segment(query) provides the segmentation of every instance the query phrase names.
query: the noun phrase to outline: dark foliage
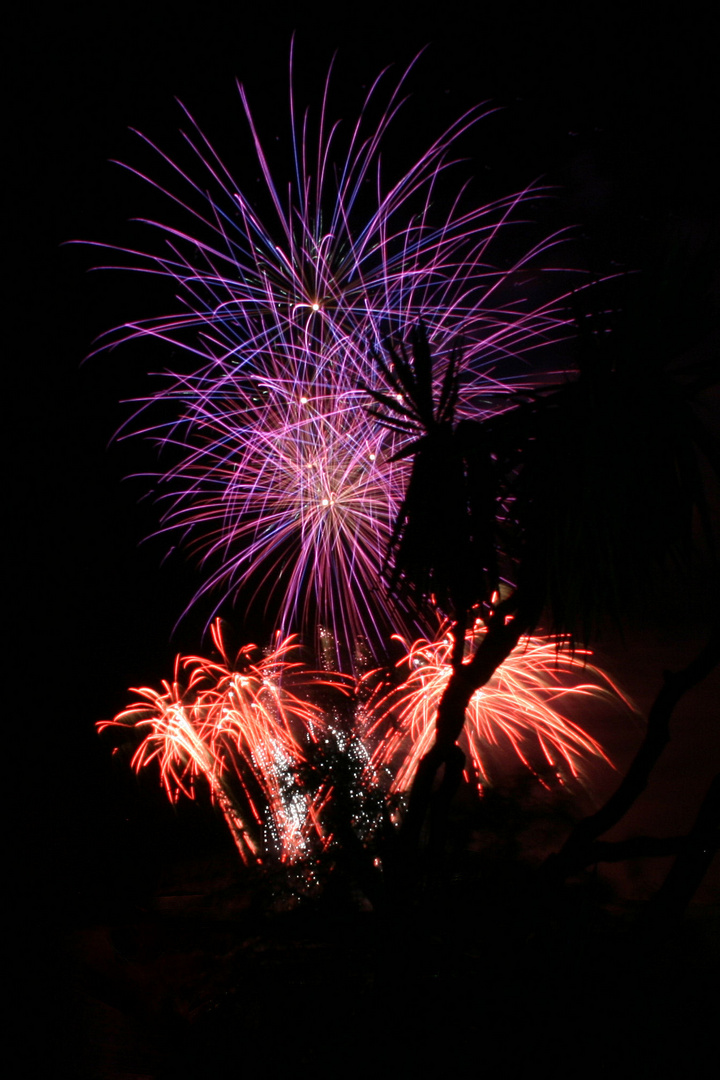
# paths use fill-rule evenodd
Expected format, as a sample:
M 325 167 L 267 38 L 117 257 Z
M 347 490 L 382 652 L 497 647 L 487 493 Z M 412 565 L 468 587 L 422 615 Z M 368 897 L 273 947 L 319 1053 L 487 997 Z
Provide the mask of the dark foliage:
M 562 384 L 517 398 L 509 409 L 483 423 L 454 421 L 461 361 L 457 352 L 448 358 L 436 405 L 433 398 L 433 360 L 422 323 L 410 331 L 411 357 L 404 346 L 388 342 L 387 359 L 375 358 L 389 392 L 372 392 L 384 423 L 417 436 L 402 454 L 414 458 L 407 493 L 397 518 L 388 556 L 390 589 L 411 596 L 420 606 L 430 599 L 457 620 L 475 606 L 487 612 L 498 587 L 526 624 L 588 641 L 605 620 L 620 622 L 627 611 L 638 611 L 670 564 L 686 569 L 700 530 L 710 551 L 714 548 L 709 500 L 708 477 L 720 480 L 720 447 L 705 398 L 718 381 L 717 351 L 709 337 L 707 321 L 695 321 L 680 339 L 675 310 L 667 305 L 665 277 L 659 272 L 657 281 L 643 284 L 629 278 L 599 286 L 574 300 L 577 333 L 577 371 Z
M 416 436 L 404 452 L 414 465 L 388 553 L 390 589 L 422 606 L 430 601 L 455 620 L 454 671 L 438 708 L 435 743 L 419 766 L 410 799 L 405 831 L 411 847 L 416 844 L 432 800 L 446 806 L 463 770 L 458 742 L 468 701 L 502 663 L 523 634 L 539 629 L 587 642 L 600 627 L 638 613 L 671 573 L 688 570 L 698 538 L 703 540 L 717 582 L 717 562 L 712 510 L 720 482 L 720 451 L 708 397 L 720 379 L 711 303 L 712 260 L 687 266 L 681 273 L 676 255 L 652 275 L 616 279 L 574 298 L 574 316 L 577 329 L 576 371 L 561 384 L 518 396 L 507 410 L 480 423 L 454 422 L 459 390 L 460 356 L 450 355 L 441 381 L 434 378 L 431 351 L 421 322 L 409 334 L 409 348 L 389 341 L 386 358 L 375 357 L 387 391 L 371 391 L 378 416 L 389 426 Z M 607 830 L 637 797 L 667 739 L 651 722 L 639 756 L 642 767 L 631 769 L 615 798 L 619 811 L 605 814 Z M 488 629 L 474 655 L 463 660 L 466 627 L 473 614 L 481 614 Z M 717 646 L 710 643 L 708 671 L 717 663 Z

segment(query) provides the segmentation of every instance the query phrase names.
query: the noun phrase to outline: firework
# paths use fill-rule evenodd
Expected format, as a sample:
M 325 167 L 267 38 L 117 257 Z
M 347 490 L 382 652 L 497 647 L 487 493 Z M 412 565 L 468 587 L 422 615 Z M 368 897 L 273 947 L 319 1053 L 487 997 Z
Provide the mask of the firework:
M 502 757 L 507 750 L 542 781 L 545 772 L 561 783 L 580 778 L 583 765 L 594 756 L 610 763 L 599 743 L 561 713 L 559 707 L 575 698 L 590 696 L 627 701 L 606 675 L 588 662 L 589 651 L 563 649 L 562 644 L 545 638 L 525 637 L 484 687 L 474 694 L 467 709 L 465 727 L 461 741 L 481 782 L 493 774 L 493 763 L 502 767 Z M 396 667 L 409 672 L 400 686 L 376 690 L 370 708 L 374 716 L 371 732 L 375 747 L 373 755 L 374 767 L 392 772 L 392 791 L 408 791 L 419 762 L 432 745 L 438 704 L 451 676 L 452 637 L 447 623 L 434 641 L 419 639 L 409 646 L 399 638 L 407 651 Z M 474 652 L 486 628 L 479 622 L 467 636 L 466 651 Z M 578 684 L 578 671 L 591 678 Z
M 417 640 L 396 667 L 407 675 L 401 685 L 356 695 L 352 678 L 311 671 L 291 656 L 298 646 L 288 639 L 258 659 L 256 646 L 245 646 L 231 659 L 218 620 L 211 629 L 219 658 L 177 657 L 173 682 L 163 682 L 161 691 L 145 688 L 133 690 L 141 698 L 100 728 L 131 728 L 142 737 L 131 762 L 138 771 L 156 761 L 168 798 L 195 797 L 197 777 L 202 776 L 225 819 L 244 863 L 261 863 L 275 856 L 287 865 L 307 861 L 332 843 L 337 823 L 368 841 L 381 820 L 384 793 L 404 793 L 409 787 L 419 760 L 432 744 L 436 707 L 450 676 L 451 639 L 446 625 L 435 641 Z M 522 641 L 487 686 L 475 694 L 469 706 L 464 740 L 477 776 L 484 780 L 506 747 L 542 781 L 548 771 L 562 783 L 580 776 L 584 765 L 593 757 L 608 760 L 599 744 L 563 715 L 557 705 L 579 696 L 614 696 L 620 693 L 600 671 L 588 663 L 588 652 L 568 653 L 546 639 L 529 638 Z M 485 630 L 480 625 L 468 637 L 469 649 Z M 378 672 L 364 676 L 365 686 L 378 679 Z M 579 669 L 591 678 L 578 684 Z
M 254 661 L 256 646 L 244 646 L 232 661 L 228 655 L 218 620 L 211 629 L 220 660 L 211 660 L 197 656 L 177 657 L 173 683 L 163 682 L 161 692 L 146 687 L 132 690 L 141 697 L 111 721 L 99 723 L 100 730 L 110 726 L 133 728 L 144 736 L 131 761 L 137 771 L 157 760 L 163 787 L 173 802 L 182 794 L 194 799 L 196 778 L 203 775 L 229 826 L 243 862 L 260 861 L 273 850 L 285 861 L 294 861 L 304 853 L 312 833 L 320 831 L 318 814 L 312 800 L 302 790 L 296 778 L 310 746 L 323 736 L 324 710 L 306 697 L 324 686 L 344 695 L 348 682 L 340 676 L 323 676 L 288 658 L 297 647 L 290 639 L 279 643 L 276 649 Z
M 485 206 L 472 203 L 469 188 L 452 180 L 461 138 L 485 115 L 482 106 L 461 116 L 399 178 L 387 179 L 380 152 L 391 141 L 409 70 L 386 92 L 384 74 L 371 87 L 353 124 L 331 119 L 330 72 L 317 117 L 296 108 L 291 63 L 290 118 L 285 174 L 266 150 L 243 88 L 239 88 L 253 162 L 261 182 L 255 196 L 244 192 L 189 112 L 184 152 L 172 158 L 146 139 L 156 158 L 158 179 L 132 169 L 170 202 L 174 219 L 147 221 L 158 241 L 151 251 L 122 251 L 125 269 L 156 275 L 174 284 L 179 306 L 174 313 L 124 325 L 102 347 L 149 338 L 175 356 L 158 392 L 139 399 L 125 434 L 145 434 L 159 446 L 158 493 L 163 502 L 162 532 L 178 537 L 199 555 L 205 576 L 198 592 L 266 608 L 277 645 L 264 656 L 252 645 L 229 657 L 218 622 L 212 626 L 218 658 L 179 657 L 173 681 L 137 690 L 138 699 L 109 724 L 134 729 L 142 739 L 132 761 L 137 770 L 156 761 L 168 797 L 193 796 L 199 776 L 222 811 L 245 863 L 274 856 L 293 864 L 332 843 L 333 803 L 346 808 L 333 819 L 365 841 L 379 821 L 378 800 L 391 774 L 393 793 L 404 792 L 433 737 L 436 706 L 451 674 L 449 634 L 417 640 L 408 650 L 406 682 L 367 697 L 364 671 L 385 659 L 388 638 L 429 632 L 381 587 L 380 572 L 407 481 L 407 441 L 415 437 L 372 416 L 367 389 L 392 393 L 373 363 L 387 339 L 421 320 L 434 357 L 463 356 L 463 388 L 457 418 L 481 419 L 508 406 L 519 359 L 564 335 L 569 319 L 562 294 L 548 300 L 546 254 L 561 237 L 555 235 L 498 270 L 491 264 L 495 241 L 537 191 L 523 191 Z M 604 756 L 600 746 L 554 708 L 564 696 L 605 692 L 599 684 L 566 685 L 580 661 L 533 637 L 523 642 L 469 705 L 466 747 L 478 776 L 485 776 L 503 744 L 534 771 L 537 752 L 558 776 L 576 776 L 587 757 Z M 315 649 L 322 675 L 291 659 L 295 632 Z M 363 706 L 351 716 L 357 679 Z
M 205 591 L 265 604 L 281 633 L 300 632 L 309 640 L 324 630 L 331 636 L 337 666 L 356 665 L 357 650 L 381 656 L 389 634 L 408 625 L 403 613 L 391 607 L 377 580 L 405 480 L 404 464 L 392 461 L 403 437 L 383 429 L 365 410 L 360 385 L 373 383 L 371 352 L 388 335 L 422 317 L 435 356 L 462 344 L 465 368 L 464 409 L 474 417 L 504 406 L 508 389 L 502 366 L 563 335 L 567 320 L 561 297 L 538 303 L 541 259 L 559 238 L 554 236 L 499 271 L 489 260 L 494 241 L 536 191 L 521 192 L 487 205 L 474 205 L 465 186 L 452 180 L 459 140 L 488 110 L 474 108 L 451 125 L 401 177 L 387 180 L 381 164 L 381 148 L 391 141 L 409 70 L 386 92 L 384 74 L 373 83 L 354 123 L 332 121 L 329 71 L 318 117 L 298 109 L 292 87 L 291 56 L 289 154 L 283 181 L 263 144 L 243 87 L 238 88 L 256 166 L 262 179 L 258 202 L 245 193 L 188 112 L 185 138 L 189 161 L 184 165 L 145 140 L 158 153 L 166 182 L 133 170 L 171 201 L 178 223 L 148 222 L 162 241 L 153 252 L 124 251 L 126 268 L 158 275 L 174 284 L 182 307 L 172 315 L 125 325 L 110 338 L 113 343 L 151 337 L 182 356 L 182 370 L 167 375 L 162 389 L 139 402 L 134 428 L 157 441 L 167 466 L 158 476 L 164 505 L 163 530 L 180 537 L 201 556 Z
M 158 763 L 162 785 L 171 801 L 176 802 L 181 793 L 195 799 L 195 780 L 202 775 L 208 783 L 212 798 L 217 802 L 228 825 L 241 858 L 246 863 L 257 858 L 257 845 L 248 826 L 248 818 L 238 804 L 228 784 L 223 763 L 201 735 L 203 713 L 207 711 L 200 695 L 193 694 L 193 678 L 184 689 L 179 680 L 180 657 L 176 660 L 175 677 L 172 682 L 163 681 L 161 692 L 147 687 L 130 689 L 141 697 L 110 721 L 99 722 L 98 730 L 113 726 L 133 728 L 144 736 L 130 763 L 139 771 L 153 761 Z

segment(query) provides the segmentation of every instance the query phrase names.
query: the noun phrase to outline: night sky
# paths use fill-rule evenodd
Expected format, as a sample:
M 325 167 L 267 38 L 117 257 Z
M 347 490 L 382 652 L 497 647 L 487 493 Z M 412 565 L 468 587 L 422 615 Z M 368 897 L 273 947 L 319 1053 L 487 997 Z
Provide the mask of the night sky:
M 97 865 L 102 883 L 116 883 L 102 840 L 128 860 L 141 835 L 136 782 L 110 766 L 92 725 L 124 707 L 127 686 L 152 683 L 168 675 L 177 650 L 198 650 L 205 614 L 191 614 L 170 639 L 175 621 L 198 585 L 196 569 L 178 558 L 163 562 L 162 542 L 140 543 L 157 525 L 157 511 L 127 474 L 152 466 L 149 446 L 110 443 L 127 410 L 117 402 L 143 392 L 150 349 L 129 347 L 83 362 L 96 336 L 140 310 L 172 307 L 171 293 L 116 274 L 87 272 L 94 262 L 92 250 L 65 244 L 74 240 L 123 242 L 138 235 L 127 219 L 147 212 L 149 193 L 109 159 L 133 163 L 143 156 L 131 126 L 173 149 L 181 119 L 177 96 L 234 163 L 239 186 L 256 182 L 252 163 L 243 174 L 246 135 L 233 80 L 243 81 L 263 131 L 286 126 L 288 57 L 291 32 L 296 31 L 298 99 L 316 101 L 327 65 L 337 48 L 335 105 L 340 112 L 386 64 L 398 71 L 427 46 L 409 82 L 408 122 L 389 154 L 408 162 L 423 140 L 480 100 L 500 108 L 462 144 L 479 193 L 492 197 L 540 180 L 557 188 L 538 214 L 540 230 L 577 226 L 567 260 L 599 274 L 609 268 L 641 268 L 651 263 L 664 239 L 683 234 L 693 244 L 717 233 L 717 168 L 710 162 L 719 127 L 716 34 L 691 18 L 648 20 L 637 7 L 585 4 L 559 19 L 537 6 L 437 4 L 432 18 L 392 4 L 380 8 L 319 5 L 257 14 L 258 5 L 202 3 L 178 6 L 120 4 L 100 16 L 96 7 L 65 4 L 33 23 L 16 24 L 8 42 L 17 66 L 5 112 L 21 123 L 7 168 L 19 185 L 18 196 L 4 208 L 19 241 L 9 270 L 19 293 L 7 315 L 12 345 L 5 362 L 20 385 L 5 402 L 13 427 L 11 478 L 19 480 L 16 509 L 5 527 L 19 547 L 8 566 L 21 629 L 13 630 L 25 674 L 24 719 L 11 721 L 23 759 L 45 776 L 37 812 L 40 841 L 54 853 L 43 869 L 46 892 L 65 908 L 93 890 Z

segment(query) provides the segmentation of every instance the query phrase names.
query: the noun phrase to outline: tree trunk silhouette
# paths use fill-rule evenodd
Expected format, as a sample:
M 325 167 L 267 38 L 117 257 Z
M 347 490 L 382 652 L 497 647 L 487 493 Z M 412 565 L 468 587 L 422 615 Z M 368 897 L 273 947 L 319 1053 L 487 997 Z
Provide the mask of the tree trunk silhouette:
M 423 826 L 430 808 L 434 788 L 440 771 L 444 770 L 438 793 L 438 801 L 446 810 L 459 786 L 465 761 L 463 752 L 457 743 L 464 726 L 466 709 L 474 693 L 486 684 L 515 647 L 521 637 L 528 629 L 530 620 L 517 615 L 507 623 L 502 615 L 497 615 L 489 622 L 486 634 L 473 657 L 467 662 L 455 666 L 438 706 L 434 744 L 421 760 L 411 788 L 408 809 L 402 828 L 402 846 L 408 855 L 417 849 Z
M 684 694 L 707 677 L 720 661 L 720 622 L 714 628 L 706 645 L 692 662 L 680 672 L 664 672 L 664 682 L 649 712 L 645 737 L 627 773 L 615 792 L 598 811 L 578 823 L 559 852 L 550 856 L 546 863 L 546 872 L 551 876 L 560 878 L 595 861 L 598 849 L 594 842 L 621 819 L 646 787 L 652 770 L 670 739 L 669 725 L 673 711 Z

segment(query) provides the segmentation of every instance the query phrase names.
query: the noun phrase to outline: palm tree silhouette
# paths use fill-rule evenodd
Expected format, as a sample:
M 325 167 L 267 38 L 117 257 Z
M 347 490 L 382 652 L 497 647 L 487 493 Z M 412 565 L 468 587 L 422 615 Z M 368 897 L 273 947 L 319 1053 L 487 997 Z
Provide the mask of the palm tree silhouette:
M 421 762 L 412 787 L 403 833 L 409 851 L 415 848 L 439 778 L 436 803 L 445 805 L 459 782 L 465 757 L 457 744 L 470 698 L 492 675 L 523 636 L 539 629 L 586 643 L 600 627 L 642 607 L 670 572 L 671 561 L 687 566 L 699 528 L 714 547 L 706 480 L 720 478 L 720 455 L 710 419 L 702 413 L 704 393 L 718 383 L 718 362 L 699 319 L 687 320 L 688 304 L 667 295 L 672 278 L 660 271 L 656 281 L 627 279 L 576 296 L 577 378 L 517 397 L 506 411 L 483 422 L 454 421 L 462 359 L 457 352 L 446 358 L 443 378 L 434 377 L 435 362 L 421 322 L 410 331 L 407 344 L 388 340 L 385 356 L 374 355 L 384 388 L 370 390 L 375 412 L 386 424 L 416 435 L 403 454 L 414 457 L 409 484 L 395 524 L 386 569 L 390 590 L 422 609 L 431 601 L 453 619 L 453 673 L 437 711 L 435 742 Z M 555 866 L 586 864 L 594 840 L 620 818 L 645 785 L 649 772 L 667 741 L 669 717 L 678 698 L 720 661 L 720 634 L 716 628 L 701 655 L 687 670 L 669 677 L 649 717 L 647 734 L 634 765 L 607 806 L 575 830 Z M 488 628 L 474 654 L 464 660 L 466 628 L 479 615 Z M 693 302 L 703 294 L 687 271 L 682 279 Z M 688 350 L 688 324 L 702 345 L 693 353 Z

